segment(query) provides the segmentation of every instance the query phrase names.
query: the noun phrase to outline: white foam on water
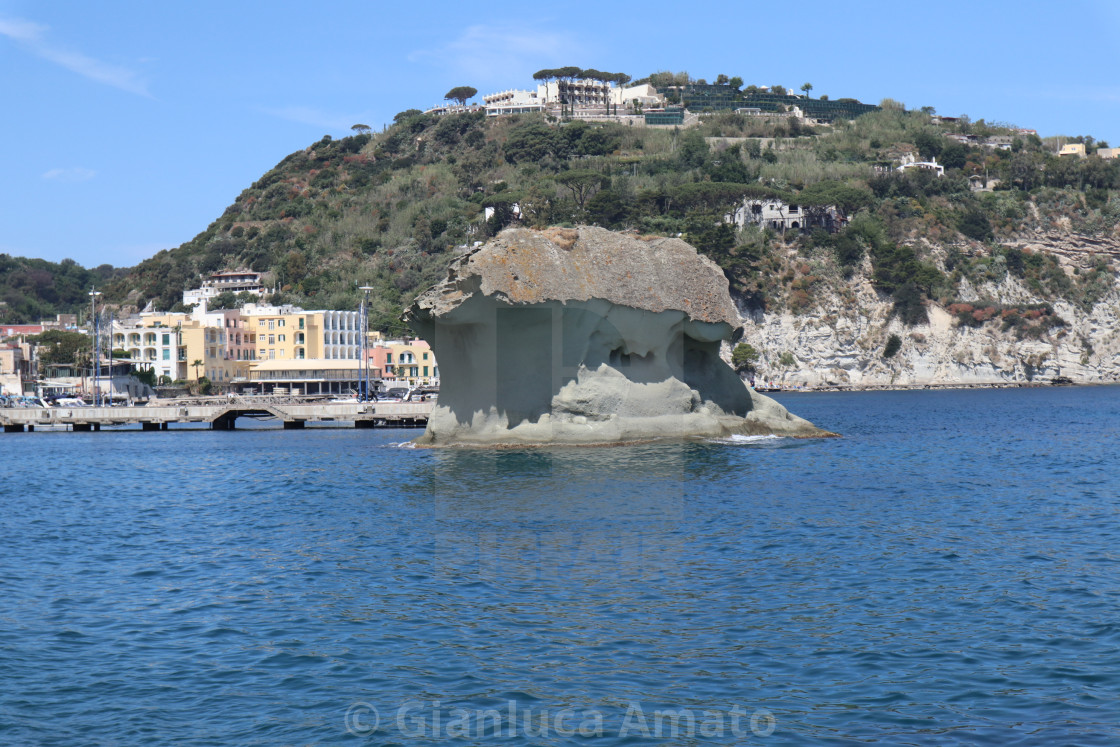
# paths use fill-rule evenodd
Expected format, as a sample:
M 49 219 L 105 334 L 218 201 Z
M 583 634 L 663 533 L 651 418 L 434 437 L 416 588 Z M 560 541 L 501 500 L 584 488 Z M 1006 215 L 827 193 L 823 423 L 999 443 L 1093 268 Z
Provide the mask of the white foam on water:
M 778 440 L 784 440 L 785 437 L 774 435 L 742 435 L 734 434 L 726 438 L 710 439 L 710 442 L 717 443 L 735 445 L 747 445 Z
M 414 449 L 416 448 L 416 444 L 410 441 L 395 443 L 397 442 L 390 442 L 387 446 L 391 448 L 397 448 Z

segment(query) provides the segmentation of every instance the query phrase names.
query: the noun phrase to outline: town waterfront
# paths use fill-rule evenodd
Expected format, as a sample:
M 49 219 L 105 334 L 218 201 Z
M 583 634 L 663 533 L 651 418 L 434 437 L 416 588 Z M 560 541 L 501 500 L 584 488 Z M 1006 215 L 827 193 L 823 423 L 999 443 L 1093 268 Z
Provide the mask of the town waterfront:
M 585 735 L 606 744 L 1116 744 L 1120 737 L 1120 523 L 1120 387 L 1015 390 L 792 394 L 779 397 L 792 411 L 844 438 L 523 450 L 420 450 L 397 446 L 417 431 L 335 429 L 4 434 L 6 476 L 0 487 L 0 585 L 4 599 L 0 637 L 0 743 L 23 744 L 567 744 Z

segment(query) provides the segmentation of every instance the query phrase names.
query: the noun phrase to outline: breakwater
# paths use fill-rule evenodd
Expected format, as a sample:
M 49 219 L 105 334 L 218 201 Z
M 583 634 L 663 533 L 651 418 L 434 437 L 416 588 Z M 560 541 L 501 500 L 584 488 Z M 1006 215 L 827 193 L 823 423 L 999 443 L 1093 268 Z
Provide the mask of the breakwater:
M 239 417 L 273 417 L 281 420 L 285 429 L 299 429 L 309 422 L 349 422 L 358 428 L 389 427 L 422 427 L 426 424 L 434 402 L 328 402 L 242 397 L 218 402 L 180 402 L 131 406 L 20 408 L 0 408 L 0 425 L 6 433 L 45 430 L 97 431 L 110 426 L 137 426 L 143 430 L 168 430 L 171 424 L 182 423 L 208 424 L 214 430 L 234 430 Z

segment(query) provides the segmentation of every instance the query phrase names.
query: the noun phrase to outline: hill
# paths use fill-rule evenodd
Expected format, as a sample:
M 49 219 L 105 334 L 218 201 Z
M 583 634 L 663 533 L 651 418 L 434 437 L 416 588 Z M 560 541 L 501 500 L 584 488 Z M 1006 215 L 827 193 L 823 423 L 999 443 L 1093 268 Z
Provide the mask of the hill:
M 109 284 L 106 297 L 120 304 L 173 308 L 202 273 L 243 266 L 263 272 L 278 301 L 319 308 L 356 308 L 361 284 L 374 286 L 373 326 L 399 332 L 399 312 L 419 291 L 439 279 L 450 257 L 514 222 L 534 227 L 583 223 L 650 234 L 679 235 L 723 266 L 743 314 L 759 319 L 829 318 L 875 300 L 888 322 L 910 329 L 930 323 L 930 309 L 953 310 L 954 326 L 996 325 L 1018 339 L 1049 340 L 1069 331 L 1056 305 L 1088 314 L 1117 288 L 1114 259 L 1120 252 L 1120 161 L 1092 155 L 1106 144 L 1082 137 L 1083 154 L 1058 157 L 1055 145 L 1027 131 L 960 118 L 944 119 L 888 101 L 851 121 L 814 126 L 776 111 L 757 115 L 714 110 L 690 128 L 651 128 L 554 120 L 538 114 L 486 118 L 481 112 L 433 114 L 403 111 L 384 132 L 321 140 L 287 157 L 241 194 L 219 219 L 185 245 L 159 253 Z M 748 199 L 802 211 L 802 224 L 736 225 L 725 220 Z M 932 168 L 896 168 L 907 158 L 937 161 Z M 1023 291 L 1011 301 L 998 288 L 1010 283 Z M 839 218 L 826 229 L 804 230 L 827 216 Z M 706 94 L 710 88 L 677 91 L 682 96 Z
M 69 258 L 59 263 L 0 254 L 0 322 L 13 323 L 28 323 L 51 317 L 61 313 L 74 313 L 88 309 L 90 299 L 88 293 L 92 286 L 101 287 L 111 280 L 125 276 L 126 270 L 103 265 L 93 269 L 85 269 Z

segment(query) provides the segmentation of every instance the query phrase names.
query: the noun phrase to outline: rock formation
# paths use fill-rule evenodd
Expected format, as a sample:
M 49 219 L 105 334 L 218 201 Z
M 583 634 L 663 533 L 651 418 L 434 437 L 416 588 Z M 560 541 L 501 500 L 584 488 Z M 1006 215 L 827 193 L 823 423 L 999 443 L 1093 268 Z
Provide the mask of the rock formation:
M 719 356 L 721 342 L 732 337 L 741 324 L 721 269 L 682 240 L 659 238 L 637 238 L 592 227 L 573 229 L 510 229 L 453 262 L 444 281 L 418 297 L 403 318 L 433 346 L 441 366 L 441 394 L 420 443 L 432 445 L 601 444 L 668 438 L 774 434 L 797 436 L 829 435 L 749 389 Z
M 1009 307 L 1048 304 L 1064 324 L 1039 337 L 1025 338 L 1001 323 L 998 313 L 992 321 L 974 326 L 960 324 L 949 307 L 933 302 L 927 304 L 928 323 L 909 327 L 892 315 L 893 299 L 872 286 L 869 268 L 845 283 L 843 296 L 828 288 L 815 292 L 816 310 L 797 315 L 786 311 L 766 312 L 741 307 L 740 314 L 747 322 L 744 339 L 762 353 L 761 377 L 794 386 L 870 388 L 898 386 L 998 386 L 1048 383 L 1061 376 L 1080 384 L 1114 384 L 1120 381 L 1120 285 L 1115 280 L 1090 307 L 1042 295 L 1009 273 L 975 285 L 962 277 L 953 296 L 980 309 L 995 304 Z M 1050 236 L 1019 245 L 1034 252 L 1057 255 L 1072 279 L 1103 259 L 1120 259 L 1120 244 Z M 902 340 L 900 352 L 889 359 L 882 355 L 887 340 L 892 333 Z M 795 362 L 789 366 L 776 366 L 780 354 L 789 350 Z

